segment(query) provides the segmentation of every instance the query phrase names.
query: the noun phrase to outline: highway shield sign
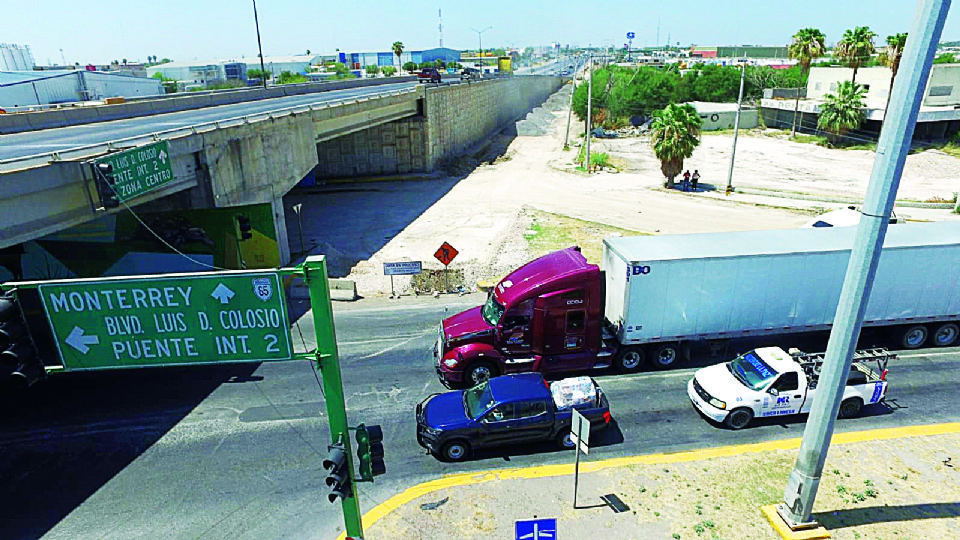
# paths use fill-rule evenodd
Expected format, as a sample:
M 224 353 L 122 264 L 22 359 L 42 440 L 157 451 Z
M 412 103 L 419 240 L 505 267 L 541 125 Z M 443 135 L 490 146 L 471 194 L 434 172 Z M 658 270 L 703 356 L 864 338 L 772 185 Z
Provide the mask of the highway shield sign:
M 227 272 L 109 278 L 93 280 L 65 280 L 42 282 L 37 288 L 64 366 L 68 370 L 249 361 L 287 360 L 293 357 L 284 295 L 277 272 L 237 271 Z

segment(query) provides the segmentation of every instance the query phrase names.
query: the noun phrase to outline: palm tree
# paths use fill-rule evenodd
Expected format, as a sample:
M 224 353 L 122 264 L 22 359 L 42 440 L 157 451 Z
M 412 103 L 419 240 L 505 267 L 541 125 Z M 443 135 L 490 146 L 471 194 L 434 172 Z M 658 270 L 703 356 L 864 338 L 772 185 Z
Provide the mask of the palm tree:
M 823 97 L 825 101 L 820 107 L 818 122 L 818 128 L 828 132 L 828 139 L 833 143 L 843 137 L 849 130 L 856 129 L 861 125 L 865 118 L 865 109 L 864 97 L 866 88 L 852 81 L 842 81 L 838 86 L 836 94 L 827 94 Z
M 835 49 L 835 55 L 845 64 L 853 69 L 853 74 L 851 82 L 855 82 L 856 75 L 858 68 L 865 64 L 876 51 L 873 42 L 873 38 L 877 35 L 867 27 L 856 27 L 852 30 L 846 30 L 842 38 Z
M 396 41 L 392 44 L 391 48 L 393 52 L 398 58 L 398 65 L 400 65 L 400 58 L 402 54 L 404 48 L 404 44 L 400 41 Z
M 789 58 L 797 59 L 801 69 L 801 83 L 808 74 L 812 61 L 817 58 L 823 55 L 826 49 L 824 42 L 826 37 L 819 29 L 813 28 L 803 28 L 793 35 L 793 40 L 789 47 L 788 52 Z M 793 123 L 791 137 L 795 136 L 796 132 L 799 98 L 799 87 L 798 89 L 795 104 L 794 118 Z
M 674 178 L 682 171 L 684 159 L 691 157 L 695 149 L 700 143 L 702 122 L 695 108 L 690 104 L 670 104 L 663 109 L 654 113 L 651 128 L 651 145 L 655 155 L 661 161 L 661 170 L 665 177 L 664 187 L 672 188 L 674 184 Z
M 884 112 L 883 120 L 885 121 L 894 82 L 898 72 L 907 37 L 907 33 L 898 33 L 893 35 L 887 36 L 886 41 L 887 45 L 885 49 L 880 53 L 879 58 L 880 63 L 890 68 L 892 73 L 891 76 L 887 99 Z

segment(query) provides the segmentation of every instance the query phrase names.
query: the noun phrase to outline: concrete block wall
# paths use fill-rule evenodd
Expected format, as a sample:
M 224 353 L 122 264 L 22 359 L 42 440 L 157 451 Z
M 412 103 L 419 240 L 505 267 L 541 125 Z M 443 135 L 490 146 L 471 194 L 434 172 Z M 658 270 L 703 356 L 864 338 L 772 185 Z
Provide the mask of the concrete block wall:
M 425 171 L 426 167 L 424 118 L 416 117 L 386 123 L 317 144 L 319 163 L 314 173 L 317 179 L 388 174 L 400 174 Z

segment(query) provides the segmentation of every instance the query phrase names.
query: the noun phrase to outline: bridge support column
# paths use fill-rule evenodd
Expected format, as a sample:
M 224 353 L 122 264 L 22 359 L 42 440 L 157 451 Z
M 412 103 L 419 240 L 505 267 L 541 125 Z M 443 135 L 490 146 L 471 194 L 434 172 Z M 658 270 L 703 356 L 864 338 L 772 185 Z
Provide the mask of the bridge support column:
M 274 227 L 279 254 L 279 257 L 281 266 L 289 265 L 291 261 L 291 256 L 283 201 L 282 196 L 274 196 L 271 200 L 271 209 L 273 217 Z

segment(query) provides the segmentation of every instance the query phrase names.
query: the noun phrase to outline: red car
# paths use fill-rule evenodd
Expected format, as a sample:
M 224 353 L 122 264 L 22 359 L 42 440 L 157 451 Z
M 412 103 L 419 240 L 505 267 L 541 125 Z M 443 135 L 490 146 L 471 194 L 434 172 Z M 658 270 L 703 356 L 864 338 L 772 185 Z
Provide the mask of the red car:
M 423 68 L 418 74 L 418 82 L 424 82 L 441 83 L 441 75 L 439 71 L 435 68 Z

